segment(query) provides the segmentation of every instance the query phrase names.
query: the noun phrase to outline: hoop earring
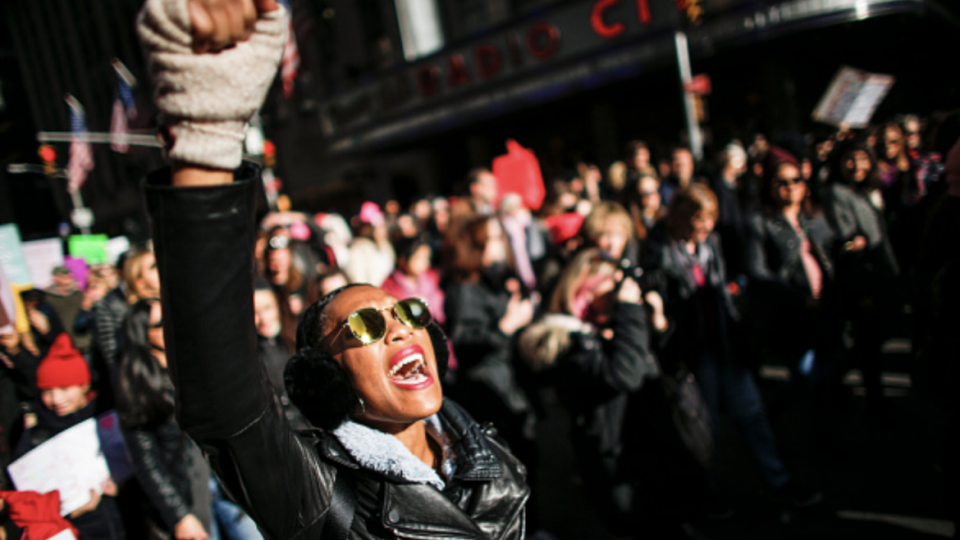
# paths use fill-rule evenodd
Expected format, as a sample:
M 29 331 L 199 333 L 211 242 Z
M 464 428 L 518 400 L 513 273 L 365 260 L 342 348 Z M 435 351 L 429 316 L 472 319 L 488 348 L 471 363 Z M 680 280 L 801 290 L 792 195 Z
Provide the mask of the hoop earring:
M 358 396 L 357 400 L 358 399 L 361 410 L 361 415 L 364 415 L 366 412 L 365 406 L 365 402 L 362 398 Z

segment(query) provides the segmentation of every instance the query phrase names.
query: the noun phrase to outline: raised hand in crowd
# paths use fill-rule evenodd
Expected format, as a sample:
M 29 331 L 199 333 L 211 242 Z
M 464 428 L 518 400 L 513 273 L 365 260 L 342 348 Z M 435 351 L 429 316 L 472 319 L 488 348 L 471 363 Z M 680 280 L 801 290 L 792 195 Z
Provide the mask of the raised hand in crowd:
M 659 293 L 655 291 L 649 291 L 643 294 L 645 302 L 650 309 L 650 322 L 657 332 L 663 332 L 668 328 L 669 324 L 664 311 L 664 303 L 663 299 Z
M 507 289 L 512 293 L 504 315 L 499 322 L 499 328 L 505 335 L 510 336 L 531 322 L 534 312 L 534 305 L 531 299 L 522 297 L 518 280 L 511 279 L 506 282 Z
M 168 8 L 164 2 L 148 2 L 141 11 L 138 32 L 145 51 L 150 60 L 149 67 L 156 89 L 156 102 L 164 126 L 162 135 L 175 170 L 173 181 L 174 185 L 213 185 L 231 183 L 233 170 L 240 165 L 246 123 L 261 105 L 276 73 L 286 35 L 286 15 L 273 0 L 192 0 L 189 4 L 190 21 L 184 20 L 184 12 Z M 195 54 L 194 48 L 221 51 L 217 54 Z M 252 12 L 257 17 L 248 19 Z
M 617 295 L 617 300 L 624 303 L 642 304 L 643 300 L 642 293 L 640 288 L 636 281 L 629 277 L 625 277 L 621 283 Z
M 220 50 L 231 46 L 240 41 L 246 40 L 250 36 L 259 13 L 275 11 L 278 5 L 275 0 L 190 0 L 187 5 L 193 32 L 193 49 L 200 53 Z
M 41 335 L 45 335 L 49 333 L 51 329 L 51 326 L 48 317 L 38 309 L 29 306 L 26 311 L 29 320 L 34 329 Z

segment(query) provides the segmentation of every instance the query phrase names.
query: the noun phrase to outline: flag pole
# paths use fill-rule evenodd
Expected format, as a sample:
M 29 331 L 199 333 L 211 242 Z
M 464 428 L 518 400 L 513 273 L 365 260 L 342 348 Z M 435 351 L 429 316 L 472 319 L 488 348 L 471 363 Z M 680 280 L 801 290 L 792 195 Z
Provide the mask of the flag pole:
M 87 235 L 91 233 L 90 227 L 93 222 L 93 215 L 92 211 L 84 206 L 84 202 L 80 190 L 80 185 L 75 189 L 71 189 L 71 183 L 69 175 L 67 173 L 67 191 L 70 195 L 73 206 L 71 213 L 71 222 L 80 229 L 82 234 Z M 73 114 L 83 114 L 83 107 L 75 97 L 69 93 L 65 93 L 64 98 L 68 105 L 73 110 Z M 70 132 L 75 140 L 77 134 Z
M 137 80 L 123 63 L 118 58 L 114 58 L 111 63 L 118 76 L 132 88 L 136 86 Z
M 703 136 L 696 115 L 696 106 L 694 94 L 686 90 L 692 79 L 692 73 L 687 38 L 686 34 L 682 31 L 676 31 L 675 36 L 675 45 L 679 75 L 681 84 L 681 96 L 683 100 L 690 150 L 697 163 L 703 159 Z

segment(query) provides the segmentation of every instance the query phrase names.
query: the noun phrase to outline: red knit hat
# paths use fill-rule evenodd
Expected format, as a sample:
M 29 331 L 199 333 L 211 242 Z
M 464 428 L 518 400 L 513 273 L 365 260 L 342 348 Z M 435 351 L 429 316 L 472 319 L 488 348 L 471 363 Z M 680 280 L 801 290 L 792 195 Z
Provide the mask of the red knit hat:
M 91 380 L 91 374 L 87 363 L 78 350 L 74 348 L 69 337 L 66 333 L 62 333 L 55 340 L 44 359 L 40 364 L 37 371 L 37 388 L 42 389 L 61 388 L 89 384 Z

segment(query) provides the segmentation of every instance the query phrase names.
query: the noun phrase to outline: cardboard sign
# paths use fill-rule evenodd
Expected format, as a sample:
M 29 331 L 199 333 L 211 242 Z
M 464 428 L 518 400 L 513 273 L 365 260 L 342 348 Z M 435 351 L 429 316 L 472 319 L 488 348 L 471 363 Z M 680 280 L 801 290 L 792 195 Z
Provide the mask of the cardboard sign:
M 508 154 L 496 157 L 492 164 L 492 171 L 498 181 L 498 202 L 506 193 L 517 193 L 522 197 L 524 205 L 531 210 L 535 211 L 539 209 L 545 197 L 546 191 L 539 163 L 532 151 L 523 147 L 514 140 L 508 140 L 506 143 Z
M 0 225 L 0 263 L 7 277 L 11 283 L 22 285 L 32 284 L 31 275 L 25 258 L 21 248 L 21 237 L 17 225 L 13 224 Z
M 896 79 L 890 75 L 870 73 L 847 66 L 842 66 L 832 80 L 827 91 L 821 99 L 813 113 L 814 120 L 838 126 L 844 125 L 850 128 L 862 128 L 867 126 L 877 107 L 889 91 Z
M 95 235 L 72 235 L 69 239 L 69 254 L 73 257 L 85 260 L 88 265 L 102 264 L 110 262 L 107 249 L 108 237 L 104 234 L 99 234 Z

